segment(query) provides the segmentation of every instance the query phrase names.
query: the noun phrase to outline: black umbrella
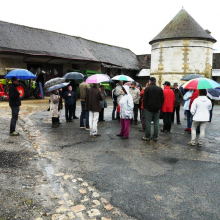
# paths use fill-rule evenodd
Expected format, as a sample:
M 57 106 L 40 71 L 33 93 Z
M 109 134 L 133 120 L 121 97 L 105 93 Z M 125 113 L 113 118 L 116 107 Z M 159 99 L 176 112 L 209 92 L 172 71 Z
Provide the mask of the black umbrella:
M 83 80 L 84 79 L 84 75 L 82 73 L 76 72 L 68 72 L 70 73 L 66 73 L 63 77 L 64 78 L 67 80 Z
M 203 78 L 204 76 L 197 74 L 189 74 L 185 76 L 181 79 L 179 80 L 186 81 L 187 81 L 198 78 Z

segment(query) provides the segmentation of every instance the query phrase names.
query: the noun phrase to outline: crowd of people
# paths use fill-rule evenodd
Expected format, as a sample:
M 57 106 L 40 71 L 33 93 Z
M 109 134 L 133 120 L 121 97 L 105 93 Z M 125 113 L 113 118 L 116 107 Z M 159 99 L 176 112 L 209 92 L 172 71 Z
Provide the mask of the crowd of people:
M 178 88 L 178 83 L 174 83 L 171 89 L 171 83 L 166 80 L 163 84 L 163 89 L 156 85 L 156 78 L 151 77 L 145 87 L 142 89 L 141 85 L 136 83 L 135 81 L 131 82 L 130 87 L 127 85 L 123 85 L 123 80 L 116 83 L 115 87 L 112 91 L 113 106 L 112 115 L 112 120 L 119 120 L 121 127 L 120 134 L 115 134 L 123 139 L 128 139 L 130 131 L 130 124 L 138 125 L 138 111 L 140 116 L 142 128 L 139 132 L 146 132 L 142 140 L 158 142 L 159 124 L 159 119 L 163 119 L 163 127 L 160 132 L 170 133 L 172 125 L 176 119 L 177 126 L 181 124 L 180 117 L 180 107 L 182 102 L 187 121 L 187 125 L 185 131 L 191 133 L 191 140 L 188 145 L 196 146 L 196 134 L 199 134 L 198 142 L 198 146 L 202 146 L 205 131 L 206 123 L 211 121 L 214 102 L 207 98 L 207 89 L 195 90 L 191 88 L 186 92 L 182 87 Z M 106 98 L 107 96 L 103 85 L 99 86 L 96 84 L 91 85 L 83 82 L 79 86 L 81 103 L 80 128 L 89 130 L 92 137 L 97 137 L 101 135 L 98 132 L 98 122 L 104 121 L 104 110 L 107 106 Z M 63 107 L 63 98 L 65 101 L 65 118 L 67 123 L 73 122 L 73 119 L 78 119 L 75 114 L 77 96 L 75 88 L 71 84 L 64 90 L 55 90 L 50 93 L 50 112 L 52 120 L 52 127 L 57 128 L 61 123 L 59 119 L 61 110 Z M 18 80 L 13 77 L 11 86 L 9 90 L 9 104 L 12 110 L 12 116 L 10 128 L 10 132 L 11 136 L 17 136 L 20 134 L 15 131 L 16 123 L 18 116 L 20 103 L 19 93 L 16 88 Z M 151 126 L 154 126 L 153 132 L 151 135 Z

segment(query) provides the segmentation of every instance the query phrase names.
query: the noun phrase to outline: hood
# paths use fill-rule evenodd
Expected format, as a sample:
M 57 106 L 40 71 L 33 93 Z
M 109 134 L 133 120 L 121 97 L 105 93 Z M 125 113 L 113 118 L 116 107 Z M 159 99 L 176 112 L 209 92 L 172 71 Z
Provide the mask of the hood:
M 127 94 L 131 94 L 129 92 L 129 86 L 125 85 L 123 85 L 123 88 L 126 90 Z
M 200 101 L 205 102 L 210 99 L 207 98 L 207 96 L 200 96 L 198 97 Z

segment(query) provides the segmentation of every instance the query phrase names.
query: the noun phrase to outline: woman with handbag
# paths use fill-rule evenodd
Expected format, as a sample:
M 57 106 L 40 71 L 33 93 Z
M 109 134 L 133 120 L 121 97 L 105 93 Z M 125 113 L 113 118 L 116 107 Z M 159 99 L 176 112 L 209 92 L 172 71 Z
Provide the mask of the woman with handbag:
M 107 103 L 105 99 L 106 99 L 107 95 L 104 89 L 104 87 L 102 84 L 99 88 L 100 91 L 103 98 L 103 101 L 100 101 L 101 108 L 101 112 L 99 114 L 99 121 L 105 121 L 104 118 L 104 108 L 107 108 Z

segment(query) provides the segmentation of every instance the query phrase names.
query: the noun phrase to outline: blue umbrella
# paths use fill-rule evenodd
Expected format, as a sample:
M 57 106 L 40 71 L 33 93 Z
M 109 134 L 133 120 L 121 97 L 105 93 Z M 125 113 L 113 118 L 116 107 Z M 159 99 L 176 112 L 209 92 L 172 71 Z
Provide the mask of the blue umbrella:
M 10 79 L 13 77 L 17 77 L 17 79 L 23 80 L 34 79 L 37 77 L 32 73 L 29 71 L 25 69 L 16 69 L 11 71 L 4 77 Z

